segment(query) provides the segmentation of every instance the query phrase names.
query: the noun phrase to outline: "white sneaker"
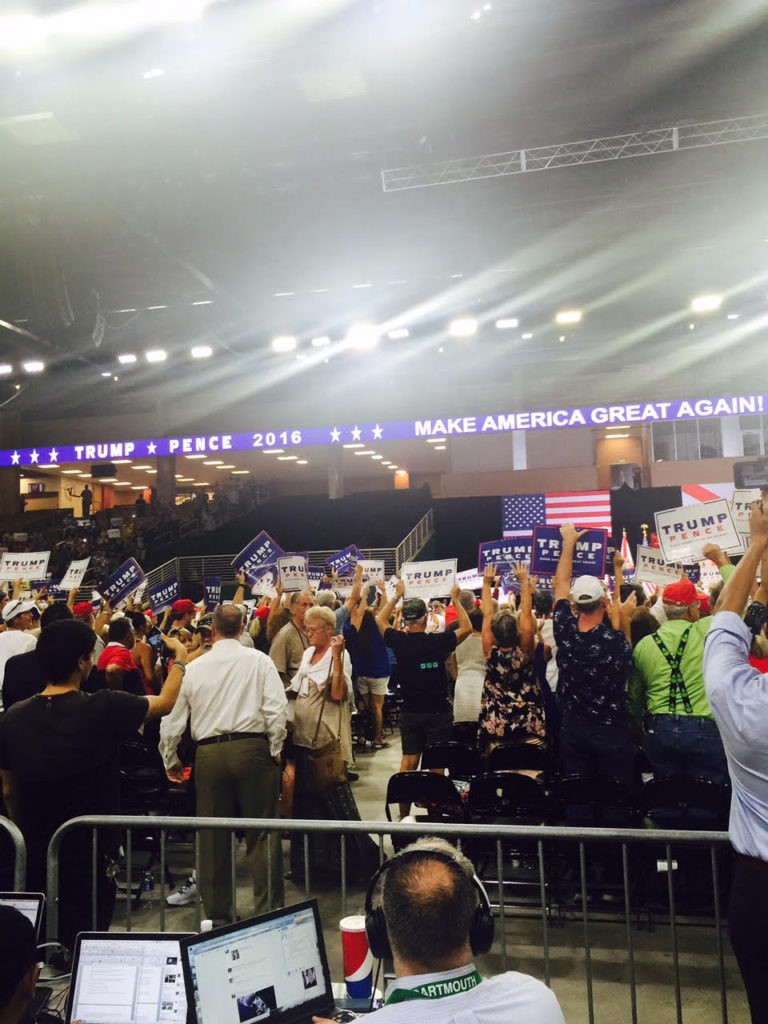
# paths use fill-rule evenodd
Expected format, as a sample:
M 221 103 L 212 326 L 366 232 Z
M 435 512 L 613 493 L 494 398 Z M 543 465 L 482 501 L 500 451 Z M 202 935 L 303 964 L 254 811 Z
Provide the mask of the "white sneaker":
M 172 906 L 183 906 L 197 901 L 197 884 L 194 875 L 190 875 L 177 891 L 166 898 L 167 905 Z

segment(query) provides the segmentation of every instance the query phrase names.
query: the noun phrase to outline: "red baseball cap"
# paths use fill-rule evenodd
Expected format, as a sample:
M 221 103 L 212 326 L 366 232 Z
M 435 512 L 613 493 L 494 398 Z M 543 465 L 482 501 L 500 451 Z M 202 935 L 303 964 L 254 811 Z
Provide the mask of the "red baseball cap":
M 171 610 L 173 614 L 181 614 L 194 613 L 197 611 L 197 607 L 191 599 L 180 599 L 173 603 Z
M 74 605 L 72 609 L 73 616 L 77 617 L 82 616 L 90 616 L 93 612 L 93 603 L 86 601 L 80 602 Z
M 681 606 L 688 606 L 698 601 L 699 596 L 695 586 L 690 580 L 686 578 L 667 585 L 664 590 L 662 596 L 662 603 L 667 604 Z

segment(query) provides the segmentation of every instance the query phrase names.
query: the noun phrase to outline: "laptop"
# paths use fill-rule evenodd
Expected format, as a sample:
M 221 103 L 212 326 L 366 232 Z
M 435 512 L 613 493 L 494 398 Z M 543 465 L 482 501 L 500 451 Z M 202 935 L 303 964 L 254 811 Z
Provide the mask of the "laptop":
M 0 892 L 0 905 L 12 907 L 24 915 L 34 927 L 37 941 L 39 941 L 40 932 L 45 904 L 45 895 L 40 893 Z M 40 1011 L 47 1003 L 53 990 L 50 986 L 37 984 L 33 998 L 25 1018 L 25 1024 L 31 1024 L 35 1019 Z M 40 960 L 44 959 L 41 953 Z
M 181 942 L 182 961 L 188 1002 L 197 1024 L 248 1024 L 269 1019 L 270 1024 L 310 1024 L 313 1015 L 344 1021 L 355 1019 L 356 1014 L 337 1009 L 334 1002 L 325 946 L 316 899 L 307 901 L 209 932 L 185 938 Z
M 187 1002 L 181 965 L 180 942 L 188 933 L 111 932 L 103 933 L 84 932 L 77 935 L 72 964 L 72 974 L 65 1019 L 67 1023 L 74 1021 L 86 1021 L 90 1024 L 187 1024 Z
M 39 940 L 39 932 L 45 904 L 45 896 L 40 893 L 0 892 L 0 905 L 12 907 L 22 913 L 34 926 L 36 936 Z

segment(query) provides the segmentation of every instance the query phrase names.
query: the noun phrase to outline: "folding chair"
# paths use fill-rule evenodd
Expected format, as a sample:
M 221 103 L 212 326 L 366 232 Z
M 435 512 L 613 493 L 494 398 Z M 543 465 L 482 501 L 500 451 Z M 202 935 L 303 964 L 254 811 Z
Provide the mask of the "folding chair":
M 395 773 L 389 780 L 385 800 L 385 809 L 388 822 L 393 820 L 390 809 L 392 804 L 415 806 L 415 819 L 419 822 L 464 824 L 469 820 L 465 805 L 453 782 L 448 777 L 425 770 Z M 407 844 L 392 837 L 395 849 Z
M 449 777 L 454 780 L 468 781 L 482 772 L 480 756 L 477 750 L 465 744 L 454 741 L 427 745 L 423 752 L 421 762 L 422 769 L 442 769 L 447 770 Z

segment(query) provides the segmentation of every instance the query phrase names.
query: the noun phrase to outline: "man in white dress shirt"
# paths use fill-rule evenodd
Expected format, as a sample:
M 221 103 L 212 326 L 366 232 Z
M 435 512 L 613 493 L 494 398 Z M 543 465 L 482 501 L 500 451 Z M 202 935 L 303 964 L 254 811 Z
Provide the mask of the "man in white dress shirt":
M 189 666 L 174 711 L 161 722 L 160 749 L 169 779 L 175 782 L 183 781 L 182 768 L 177 756 L 178 744 L 191 714 L 192 737 L 198 744 L 195 761 L 196 812 L 199 816 L 277 818 L 280 780 L 280 753 L 286 733 L 286 699 L 283 684 L 270 658 L 261 652 L 245 648 L 238 641 L 244 622 L 237 606 L 217 606 L 212 623 L 212 649 Z M 230 836 L 226 831 L 202 831 L 200 847 L 199 886 L 206 914 L 217 926 L 233 920 Z M 258 914 L 283 905 L 283 874 L 279 832 L 246 833 L 247 858 L 254 884 L 254 912 Z
M 703 669 L 706 694 L 725 748 L 732 788 L 729 828 L 730 838 L 736 857 L 729 903 L 730 938 L 747 992 L 753 1024 L 764 1024 L 768 1019 L 768 929 L 765 922 L 768 911 L 768 677 L 749 663 L 752 634 L 741 618 L 759 567 L 763 582 L 768 576 L 768 502 L 763 490 L 763 502 L 753 504 L 750 517 L 751 543 L 719 596 L 716 612 L 705 641 Z

